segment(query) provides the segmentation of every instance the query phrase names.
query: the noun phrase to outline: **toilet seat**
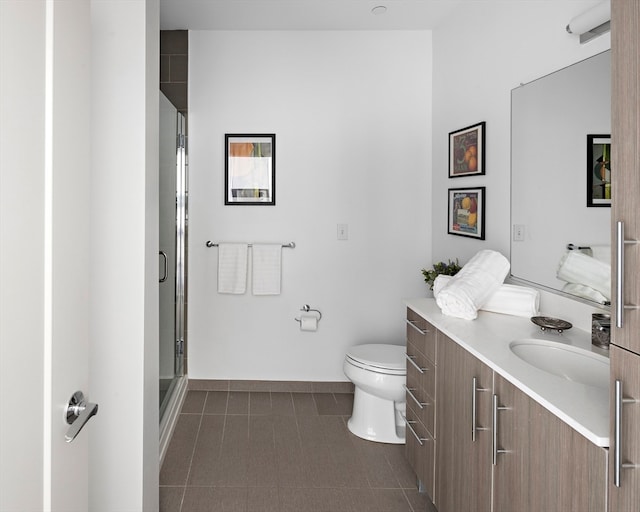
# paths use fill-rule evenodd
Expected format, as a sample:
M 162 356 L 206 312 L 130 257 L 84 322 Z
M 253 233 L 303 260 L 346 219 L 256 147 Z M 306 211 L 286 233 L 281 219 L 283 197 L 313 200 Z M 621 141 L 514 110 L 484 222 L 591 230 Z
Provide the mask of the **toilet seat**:
M 405 346 L 382 344 L 366 344 L 351 347 L 346 354 L 346 358 L 349 363 L 365 370 L 388 375 L 406 375 Z

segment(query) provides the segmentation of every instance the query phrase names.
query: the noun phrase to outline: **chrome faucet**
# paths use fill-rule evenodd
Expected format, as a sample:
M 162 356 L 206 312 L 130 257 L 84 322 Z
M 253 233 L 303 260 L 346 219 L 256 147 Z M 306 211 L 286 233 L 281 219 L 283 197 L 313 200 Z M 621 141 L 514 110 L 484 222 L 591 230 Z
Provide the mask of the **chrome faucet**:
M 611 320 L 610 315 L 606 314 L 592 314 L 592 344 L 603 349 L 609 349 Z

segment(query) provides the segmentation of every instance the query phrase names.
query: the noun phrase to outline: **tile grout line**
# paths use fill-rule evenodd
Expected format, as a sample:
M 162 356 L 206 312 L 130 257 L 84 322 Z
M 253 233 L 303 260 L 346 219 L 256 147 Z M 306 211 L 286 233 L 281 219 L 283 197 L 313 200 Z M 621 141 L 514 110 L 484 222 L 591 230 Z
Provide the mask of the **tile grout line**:
M 201 430 L 204 413 L 204 408 L 205 408 L 209 393 L 207 392 L 202 408 L 200 412 L 200 420 L 198 426 L 198 432 L 197 432 L 189 462 L 189 469 L 188 469 L 184 486 L 180 506 L 180 512 L 182 512 L 182 508 L 184 504 L 184 500 L 186 495 L 186 491 L 191 473 L 193 461 L 196 449 L 198 444 L 198 440 L 200 436 L 200 430 Z

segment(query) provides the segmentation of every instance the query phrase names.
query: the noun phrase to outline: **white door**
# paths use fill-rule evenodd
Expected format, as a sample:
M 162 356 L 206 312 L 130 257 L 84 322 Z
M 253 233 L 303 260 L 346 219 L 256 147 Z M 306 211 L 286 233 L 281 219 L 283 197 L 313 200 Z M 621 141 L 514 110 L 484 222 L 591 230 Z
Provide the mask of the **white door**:
M 89 385 L 89 269 L 90 27 L 89 0 L 44 1 L 3 0 L 0 4 L 1 120 L 0 244 L 2 339 L 0 395 L 2 403 L 0 482 L 0 510 L 88 511 L 88 465 L 90 428 L 99 416 L 92 419 L 71 443 L 64 440 L 69 428 L 65 420 L 65 404 L 75 391 L 82 390 L 91 401 Z
M 159 7 L 155 0 L 0 0 L 0 512 L 158 510 L 158 329 L 157 146 Z M 101 408 L 72 443 L 65 442 L 64 405 L 78 389 Z

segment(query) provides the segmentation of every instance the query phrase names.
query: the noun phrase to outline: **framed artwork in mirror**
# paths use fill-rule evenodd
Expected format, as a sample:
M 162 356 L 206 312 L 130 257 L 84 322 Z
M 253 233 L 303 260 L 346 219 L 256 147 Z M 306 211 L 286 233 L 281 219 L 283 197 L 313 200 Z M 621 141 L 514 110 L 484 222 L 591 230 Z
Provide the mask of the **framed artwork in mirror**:
M 587 207 L 611 207 L 611 137 L 609 133 L 602 135 L 587 135 Z
M 448 190 L 448 234 L 463 236 L 484 240 L 485 236 L 485 187 L 476 187 L 472 188 L 453 188 Z
M 477 124 L 455 131 L 449 133 L 449 178 L 461 177 L 475 175 L 485 175 L 485 139 L 486 123 L 482 122 Z
M 225 134 L 225 205 L 275 205 L 275 134 Z

